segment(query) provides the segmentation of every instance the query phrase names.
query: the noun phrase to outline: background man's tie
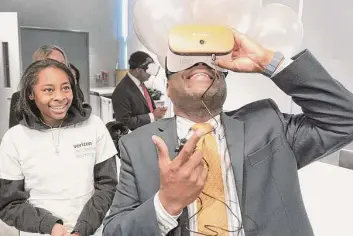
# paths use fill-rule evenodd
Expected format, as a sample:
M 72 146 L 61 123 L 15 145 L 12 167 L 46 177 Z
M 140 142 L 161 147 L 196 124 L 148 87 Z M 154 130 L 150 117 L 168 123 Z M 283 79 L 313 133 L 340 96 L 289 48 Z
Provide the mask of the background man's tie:
M 144 93 L 144 97 L 145 97 L 148 107 L 151 113 L 152 111 L 153 113 L 153 106 L 151 98 L 145 85 L 143 84 L 145 83 L 141 83 L 140 85 L 142 88 Z

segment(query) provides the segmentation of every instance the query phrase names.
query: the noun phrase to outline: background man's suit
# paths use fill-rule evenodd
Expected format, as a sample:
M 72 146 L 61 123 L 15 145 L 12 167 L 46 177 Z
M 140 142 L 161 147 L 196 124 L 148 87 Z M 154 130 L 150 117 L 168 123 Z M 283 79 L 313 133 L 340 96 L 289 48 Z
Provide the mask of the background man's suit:
M 139 89 L 136 85 L 127 74 L 120 82 L 115 89 L 112 95 L 113 110 L 114 110 L 115 118 L 117 121 L 121 121 L 124 124 L 131 130 L 133 130 L 137 128 L 150 123 L 151 121 L 148 113 L 152 112 L 149 109 L 145 98 Z M 151 98 L 153 104 L 153 108 L 155 108 L 155 104 Z
M 353 140 L 353 95 L 340 84 L 332 78 L 307 50 L 295 57 L 291 64 L 272 78 L 273 82 L 286 93 L 293 97 L 294 101 L 301 106 L 304 114 L 298 115 L 282 114 L 272 100 L 263 100 L 249 104 L 238 110 L 227 113 L 221 113 L 221 118 L 224 129 L 235 178 L 237 192 L 246 236 L 314 236 L 313 232 L 304 207 L 299 185 L 297 169 L 302 167 L 342 147 Z M 160 235 L 153 200 L 160 183 L 157 151 L 150 137 L 154 134 L 159 136 L 166 142 L 172 159 L 178 154 L 173 151 L 178 147 L 175 117 L 159 121 L 146 126 L 122 138 L 120 143 L 121 159 L 120 178 L 116 194 L 111 210 L 111 214 L 105 221 L 105 236 L 150 236 Z M 185 227 L 188 217 L 186 207 L 179 219 L 179 226 L 168 234 L 188 236 L 189 234 Z

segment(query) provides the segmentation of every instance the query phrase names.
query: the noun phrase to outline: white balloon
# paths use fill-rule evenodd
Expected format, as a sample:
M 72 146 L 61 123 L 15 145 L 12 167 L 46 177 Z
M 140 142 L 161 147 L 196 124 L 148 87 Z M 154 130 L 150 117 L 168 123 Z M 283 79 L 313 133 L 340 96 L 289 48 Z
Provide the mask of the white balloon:
M 168 48 L 168 36 L 169 30 L 172 26 L 180 24 L 188 24 L 192 23 L 192 12 L 189 0 L 139 0 L 135 2 L 134 8 L 133 19 L 135 33 L 143 45 L 150 51 L 157 55 L 166 55 Z
M 257 18 L 254 24 L 252 25 L 247 34 L 249 37 L 254 39 L 266 48 L 276 51 L 282 52 L 285 56 L 290 57 L 299 49 L 302 43 L 303 37 L 303 26 L 301 20 L 296 12 L 292 9 L 287 6 L 280 4 L 269 4 L 264 6 Z
M 262 0 L 193 0 L 193 14 L 195 23 L 204 24 L 214 24 L 225 25 L 234 28 L 238 31 L 242 33 L 246 33 L 252 22 L 258 13 L 262 5 Z
M 160 65 L 164 70 L 165 68 L 165 58 L 167 57 L 163 56 L 158 56 L 158 61 Z

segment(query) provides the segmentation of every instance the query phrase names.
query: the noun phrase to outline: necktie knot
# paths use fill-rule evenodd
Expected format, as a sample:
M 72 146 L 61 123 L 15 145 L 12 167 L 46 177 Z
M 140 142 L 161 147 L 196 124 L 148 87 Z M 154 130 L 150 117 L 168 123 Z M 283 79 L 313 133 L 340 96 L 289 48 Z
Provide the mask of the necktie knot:
M 198 130 L 206 134 L 207 134 L 213 131 L 214 127 L 211 124 L 207 123 L 197 123 L 192 126 L 192 130 L 196 131 Z

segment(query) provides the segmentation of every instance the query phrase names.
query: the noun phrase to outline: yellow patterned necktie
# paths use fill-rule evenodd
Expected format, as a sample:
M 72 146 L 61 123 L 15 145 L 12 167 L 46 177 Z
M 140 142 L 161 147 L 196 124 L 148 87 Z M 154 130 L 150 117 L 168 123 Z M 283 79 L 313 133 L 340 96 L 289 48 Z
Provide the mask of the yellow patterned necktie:
M 197 202 L 197 221 L 198 231 L 207 235 L 211 235 L 224 236 L 228 235 L 228 228 L 227 209 L 225 204 L 225 197 L 220 157 L 215 136 L 213 134 L 213 125 L 206 123 L 199 123 L 192 126 L 193 131 L 200 130 L 205 134 L 199 141 L 196 148 L 204 154 L 205 167 L 208 168 L 208 176 L 203 190 Z

